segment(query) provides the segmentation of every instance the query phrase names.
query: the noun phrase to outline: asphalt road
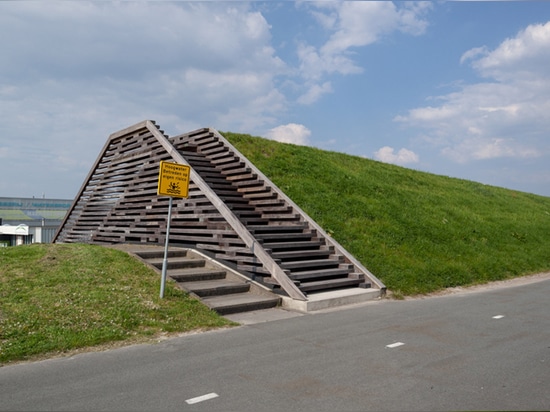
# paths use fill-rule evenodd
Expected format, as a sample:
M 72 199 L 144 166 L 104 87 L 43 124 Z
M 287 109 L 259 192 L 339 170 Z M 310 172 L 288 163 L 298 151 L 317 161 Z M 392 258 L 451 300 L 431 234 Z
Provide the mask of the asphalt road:
M 421 299 L 370 303 L 352 308 L 247 325 L 232 329 L 187 335 L 148 345 L 137 345 L 109 351 L 81 354 L 71 357 L 0 367 L 0 410 L 19 411 L 43 410 L 98 411 L 278 411 L 487 410 L 550 410 L 550 276 L 544 276 L 535 282 Z

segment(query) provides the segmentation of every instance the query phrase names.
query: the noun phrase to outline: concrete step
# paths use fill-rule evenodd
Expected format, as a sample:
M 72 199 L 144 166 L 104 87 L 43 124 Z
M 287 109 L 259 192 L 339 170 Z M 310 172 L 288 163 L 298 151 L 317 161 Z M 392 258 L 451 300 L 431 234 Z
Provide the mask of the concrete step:
M 306 270 L 311 268 L 315 268 L 319 269 L 323 268 L 326 269 L 333 268 L 337 268 L 342 262 L 338 260 L 324 259 L 318 259 L 314 260 L 305 260 L 286 262 L 282 263 L 281 266 L 284 269 L 290 269 L 288 270 L 298 269 L 298 270 L 302 269 Z
M 164 259 L 164 249 L 155 249 L 153 250 L 144 250 L 136 252 L 139 257 L 146 260 L 153 259 Z M 184 249 L 181 250 L 169 249 L 167 254 L 167 258 L 182 257 L 186 257 L 188 252 Z
M 226 275 L 226 271 L 222 269 L 196 268 L 191 268 L 189 269 L 172 269 L 167 273 L 169 277 L 178 282 L 189 282 L 204 281 L 220 279 L 225 279 Z
M 302 283 L 299 285 L 299 289 L 303 292 L 308 292 L 324 290 L 343 288 L 352 287 L 359 287 L 364 281 L 360 279 L 346 278 L 339 278 L 337 279 L 332 279 L 317 281 Z
M 312 259 L 319 258 L 327 258 L 334 253 L 332 250 L 327 250 L 320 249 L 316 250 L 294 250 L 275 252 L 271 254 L 273 258 L 278 260 L 285 261 L 295 261 Z
M 298 225 L 248 225 L 247 227 L 251 233 L 256 234 L 281 233 L 297 233 L 295 232 L 301 233 L 308 226 L 304 224 L 300 224 Z
M 223 316 L 223 315 L 271 308 L 275 307 L 280 304 L 281 298 L 277 296 L 271 296 L 257 295 L 249 293 L 245 293 L 241 294 L 237 294 L 209 297 L 202 298 L 203 303 Z
M 308 301 L 300 301 L 287 298 L 283 298 L 282 307 L 289 310 L 293 310 L 307 313 L 340 307 L 344 307 L 363 303 L 375 300 L 380 298 L 380 289 L 365 289 L 357 287 L 351 288 L 328 291 L 323 291 L 308 293 Z
M 240 283 L 227 278 L 227 270 L 223 267 L 217 267 L 214 261 L 203 266 L 169 269 L 166 275 L 181 284 L 180 287 L 196 295 L 203 303 L 223 316 L 240 313 L 260 312 L 265 309 L 270 309 L 278 307 L 305 312 L 310 312 L 326 308 L 349 305 L 380 297 L 380 289 L 364 289 L 365 279 L 354 279 L 353 273 L 346 277 L 334 279 L 301 279 L 299 287 L 303 292 L 307 294 L 308 300 L 304 302 L 294 300 L 280 294 L 265 292 L 271 289 L 277 289 L 277 283 L 261 294 L 250 292 L 243 292 L 241 288 L 246 288 L 249 281 L 243 280 L 241 287 L 232 283 Z M 274 257 L 290 259 L 291 264 L 300 266 L 299 259 L 320 260 L 333 254 L 333 250 L 281 250 L 273 253 Z M 161 269 L 164 252 L 162 247 L 139 246 L 137 251 L 130 245 L 125 245 L 123 250 L 128 250 L 148 263 L 157 260 L 158 265 L 157 270 Z M 194 261 L 192 265 L 202 265 L 205 260 L 196 255 L 194 251 L 185 249 L 179 250 L 173 247 L 169 252 L 169 262 L 175 258 L 179 261 L 186 260 Z M 189 253 L 188 259 L 183 257 Z M 335 274 L 330 272 L 329 278 Z M 312 271 L 318 274 L 320 270 Z M 148 257 L 152 259 L 143 259 Z
M 260 240 L 264 240 L 266 242 L 280 242 L 303 241 L 310 241 L 315 235 L 311 233 L 293 232 L 288 232 L 286 233 L 257 233 L 254 235 L 256 239 Z
M 224 279 L 216 279 L 216 280 L 185 282 L 178 282 L 179 287 L 200 297 L 229 295 L 227 294 L 245 293 L 249 291 L 250 287 L 248 283 L 228 281 Z
M 166 268 L 168 270 L 190 268 L 197 268 L 205 266 L 205 260 L 201 259 L 191 259 L 183 257 L 175 257 L 167 259 Z M 159 269 L 162 269 L 164 258 L 156 259 L 146 259 L 147 263 L 151 264 Z
M 272 293 L 268 288 L 235 273 L 230 269 L 207 257 L 202 255 L 197 250 L 172 248 L 168 250 L 167 269 L 167 276 L 178 283 L 179 287 L 195 295 L 206 305 L 221 315 L 274 308 L 281 304 L 282 296 Z M 164 259 L 164 251 L 162 247 L 135 245 L 128 244 L 116 247 L 134 255 L 155 268 L 160 272 Z
M 321 279 L 331 277 L 339 277 L 346 276 L 350 273 L 349 269 L 345 268 L 333 268 L 329 269 L 320 269 L 312 270 L 297 272 L 293 272 L 288 276 L 292 279 L 302 281 L 310 279 Z
M 274 242 L 264 243 L 263 246 L 265 249 L 269 249 L 273 251 L 289 251 L 318 249 L 322 245 L 321 241 L 315 240 L 310 241 L 306 241 L 284 242 Z

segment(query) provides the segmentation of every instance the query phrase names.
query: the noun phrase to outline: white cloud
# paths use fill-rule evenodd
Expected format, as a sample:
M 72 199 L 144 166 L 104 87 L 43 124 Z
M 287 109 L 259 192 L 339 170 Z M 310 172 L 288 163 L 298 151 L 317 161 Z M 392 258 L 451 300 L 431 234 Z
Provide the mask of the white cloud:
M 550 153 L 547 131 L 550 127 L 550 40 L 550 23 L 530 25 L 512 38 L 506 39 L 493 51 L 484 46 L 471 49 L 462 54 L 461 62 L 469 61 L 474 69 L 488 81 L 463 86 L 457 91 L 434 99 L 439 104 L 411 109 L 406 116 L 396 116 L 394 120 L 424 130 L 424 141 L 439 148 L 442 154 L 458 162 L 499 158 L 516 158 L 521 159 L 537 157 Z
M 418 162 L 419 158 L 417 154 L 407 149 L 401 148 L 396 154 L 394 148 L 388 146 L 384 146 L 374 153 L 375 155 L 375 159 L 386 163 L 390 163 L 400 165 L 404 165 Z
M 464 53 L 463 54 L 460 59 L 460 63 L 462 64 L 469 60 L 474 60 L 480 56 L 484 56 L 488 54 L 488 49 L 485 45 L 481 47 L 473 48 L 469 50 Z
M 145 119 L 155 119 L 170 135 L 209 125 L 222 130 L 254 132 L 277 124 L 277 116 L 286 109 L 288 103 L 276 84 L 277 77 L 288 74 L 288 67 L 277 55 L 271 44 L 271 28 L 263 15 L 244 2 L 50 2 L 0 2 L 0 38 L 6 39 L 0 46 L 3 61 L 0 70 L 0 144 L 3 167 L 11 177 L 29 175 L 24 165 L 33 164 L 37 169 L 50 171 L 49 181 L 56 181 L 60 192 L 74 194 L 110 133 Z M 29 186 L 45 187 L 48 176 L 36 175 L 28 185 L 18 184 L 16 190 L 33 194 Z M 61 184 L 61 179 L 77 181 L 72 186 Z M 57 174 L 71 170 L 71 176 Z
M 260 13 L 250 10 L 245 3 L 129 2 L 10 2 L 1 4 L 0 23 L 0 37 L 9 40 L 1 45 L 3 67 L 0 71 L 1 135 L 8 136 L 10 130 L 18 130 L 18 135 L 11 139 L 2 136 L 2 145 L 22 158 L 44 158 L 46 151 L 56 159 L 66 159 L 61 150 L 70 141 L 74 160 L 88 165 L 90 153 L 96 154 L 110 133 L 144 119 L 155 119 L 165 128 L 185 125 L 191 127 L 213 126 L 221 129 L 250 132 L 274 124 L 276 115 L 286 108 L 285 97 L 277 89 L 274 78 L 288 69 L 271 46 L 270 26 Z M 46 134 L 48 138 L 47 149 L 42 141 Z M 51 159 L 44 159 L 45 164 L 50 164 Z M 103 131 L 98 134 L 98 124 Z
M 22 63 L 28 63 L 28 74 L 44 76 L 61 71 L 74 76 L 105 75 L 115 78 L 126 78 L 153 72 L 194 67 L 205 69 L 256 67 L 259 63 L 265 68 L 280 66 L 281 62 L 273 56 L 274 52 L 269 46 L 271 28 L 260 13 L 249 11 L 244 4 L 234 3 L 228 6 L 220 3 L 147 2 L 16 2 L 4 8 L 0 26 L 5 28 L 4 35 L 11 34 L 9 47 L 5 49 L 10 67 L 20 68 Z
M 330 13 L 336 13 L 337 18 L 332 25 L 336 30 L 321 48 L 321 54 L 325 56 L 333 56 L 346 51 L 352 47 L 361 47 L 374 43 L 384 35 L 396 30 L 414 34 L 419 34 L 423 33 L 427 25 L 426 21 L 420 18 L 430 6 L 429 2 L 404 4 L 398 7 L 394 2 L 348 2 L 338 2 L 314 3 L 320 7 L 328 8 Z
M 499 138 L 487 139 L 468 138 L 453 146 L 448 146 L 442 149 L 443 154 L 457 162 L 462 163 L 472 160 L 485 160 L 506 157 L 527 158 L 540 156 L 540 152 L 534 148 L 525 147 L 511 139 L 503 139 Z
M 272 129 L 267 133 L 265 135 L 266 138 L 280 142 L 285 143 L 290 143 L 300 145 L 308 145 L 309 141 L 308 141 L 311 131 L 303 125 L 292 123 L 287 124 L 279 126 Z
M 234 82 L 236 88 L 244 79 L 247 86 L 254 82 L 258 95 L 268 92 L 273 86 L 270 81 L 285 70 L 285 65 L 276 55 L 270 44 L 270 26 L 260 13 L 250 11 L 238 2 L 227 5 L 222 3 L 116 2 L 15 2 L 4 8 L 0 20 L 0 33 L 3 38 L 10 38 L 9 46 L 2 50 L 6 62 L 14 71 L 2 70 L 2 74 L 8 78 L 0 78 L 0 84 L 22 78 L 29 82 L 45 83 L 60 78 L 66 80 L 95 79 L 109 87 L 117 85 L 128 88 L 127 93 L 155 92 L 164 99 L 168 96 L 175 98 L 173 90 L 184 91 L 188 89 L 210 89 Z M 195 75 L 189 78 L 189 73 L 200 73 L 204 76 Z
M 357 65 L 353 58 L 353 49 L 373 44 L 392 32 L 399 31 L 415 35 L 422 34 L 425 30 L 427 23 L 423 17 L 432 6 L 429 2 L 405 2 L 397 4 L 392 2 L 350 1 L 342 2 L 317 2 L 307 3 L 310 8 L 311 15 L 325 28 L 328 36 L 326 42 L 317 48 L 305 42 L 301 42 L 298 47 L 298 55 L 300 63 L 300 74 L 306 81 L 307 91 L 301 99 L 302 103 L 308 102 L 313 104 L 316 100 L 310 95 L 319 89 L 319 84 L 324 76 L 336 73 L 344 75 L 363 73 L 363 68 Z
M 548 76 L 548 72 L 547 68 L 550 67 L 550 52 L 548 51 L 550 46 L 550 21 L 545 24 L 536 24 L 528 26 L 525 30 L 520 31 L 516 36 L 505 40 L 492 52 L 485 49 L 480 58 L 472 61 L 472 66 L 483 75 L 501 81 L 507 81 L 516 82 L 519 80 L 534 80 L 541 76 Z
M 297 102 L 305 105 L 313 103 L 320 99 L 323 95 L 329 93 L 333 91 L 332 86 L 330 82 L 326 82 L 320 85 L 318 84 L 313 84 L 303 95 L 298 98 Z

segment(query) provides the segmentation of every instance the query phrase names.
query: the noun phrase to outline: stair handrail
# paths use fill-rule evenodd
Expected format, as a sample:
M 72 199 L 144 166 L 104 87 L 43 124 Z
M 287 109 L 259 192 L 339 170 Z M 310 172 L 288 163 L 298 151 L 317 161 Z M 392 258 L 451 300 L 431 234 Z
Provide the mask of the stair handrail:
M 237 233 L 246 245 L 259 260 L 287 294 L 294 299 L 303 301 L 307 301 L 307 297 L 303 294 L 283 270 L 258 242 L 254 237 L 235 215 L 185 159 L 173 146 L 167 138 L 160 132 L 155 124 L 148 119 L 145 123 L 147 128 L 155 137 L 173 159 L 177 163 L 190 166 L 190 178 L 193 182 L 217 209 L 229 224 Z M 208 130 L 219 135 L 213 128 Z

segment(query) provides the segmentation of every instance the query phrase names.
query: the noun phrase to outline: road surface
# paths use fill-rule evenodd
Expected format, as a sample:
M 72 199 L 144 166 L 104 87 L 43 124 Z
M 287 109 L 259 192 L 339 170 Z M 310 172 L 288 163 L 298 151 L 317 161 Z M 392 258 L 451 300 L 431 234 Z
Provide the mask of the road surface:
M 84 353 L 70 357 L 0 367 L 0 410 L 11 411 L 49 410 L 64 411 L 283 411 L 512 410 L 550 410 L 550 278 L 547 274 L 533 281 L 427 298 L 398 301 L 386 300 L 364 304 L 350 309 L 329 311 L 246 325 L 235 328 L 181 336 L 153 344 L 137 345 L 101 352 Z

